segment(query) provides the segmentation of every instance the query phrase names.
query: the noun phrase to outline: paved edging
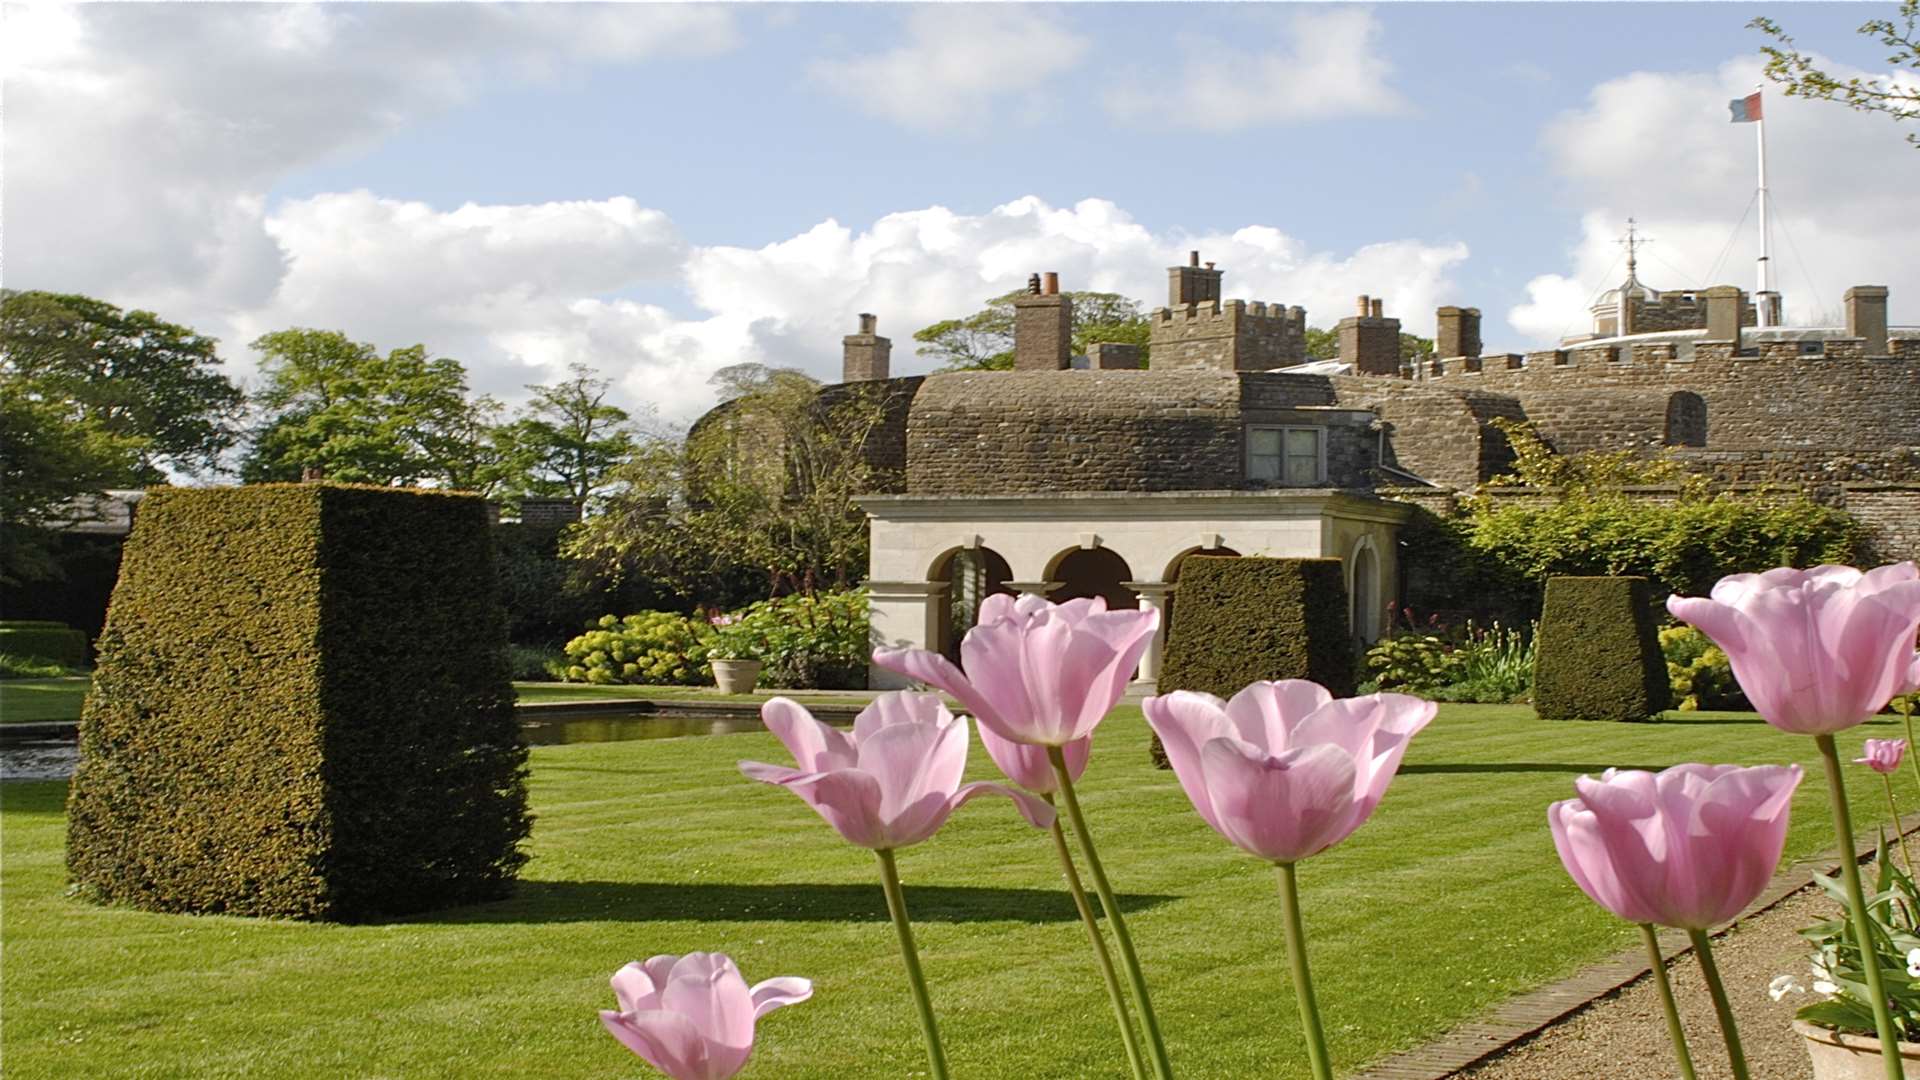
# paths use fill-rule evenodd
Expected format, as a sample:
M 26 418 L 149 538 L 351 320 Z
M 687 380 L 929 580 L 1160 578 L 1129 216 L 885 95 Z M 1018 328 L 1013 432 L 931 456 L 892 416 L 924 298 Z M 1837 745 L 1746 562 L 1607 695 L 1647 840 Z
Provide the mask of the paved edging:
M 1568 978 L 1506 1000 L 1487 1016 L 1455 1028 L 1436 1040 L 1385 1059 L 1354 1075 L 1351 1080 L 1444 1080 L 1518 1046 L 1549 1027 L 1651 974 L 1651 966 L 1643 945 L 1635 945 L 1582 970 Z M 1836 853 L 1830 850 L 1793 864 L 1775 875 L 1761 895 L 1747 910 L 1712 935 L 1720 938 L 1745 921 L 1771 909 L 1791 896 L 1813 886 L 1811 873 L 1835 874 L 1840 866 Z M 1693 950 L 1684 931 L 1663 928 L 1659 934 L 1660 949 L 1670 964 Z M 1908 835 L 1920 828 L 1920 812 L 1902 817 L 1901 830 Z M 1857 860 L 1874 856 L 1878 841 L 1857 847 Z

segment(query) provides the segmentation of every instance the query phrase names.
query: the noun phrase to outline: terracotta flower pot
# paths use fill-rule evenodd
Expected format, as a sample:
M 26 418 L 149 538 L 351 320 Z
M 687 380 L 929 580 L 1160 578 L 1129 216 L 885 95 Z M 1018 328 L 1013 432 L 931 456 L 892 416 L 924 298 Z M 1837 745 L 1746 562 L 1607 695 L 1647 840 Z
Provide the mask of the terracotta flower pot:
M 759 660 L 727 660 L 715 659 L 710 662 L 718 689 L 725 694 L 744 694 L 753 692 L 763 665 Z
M 1872 1036 L 1839 1032 L 1797 1020 L 1792 1026 L 1803 1038 L 1812 1063 L 1814 1080 L 1883 1080 L 1885 1073 L 1878 1039 Z M 1898 1046 L 1904 1076 L 1920 1079 L 1920 1044 L 1901 1042 Z

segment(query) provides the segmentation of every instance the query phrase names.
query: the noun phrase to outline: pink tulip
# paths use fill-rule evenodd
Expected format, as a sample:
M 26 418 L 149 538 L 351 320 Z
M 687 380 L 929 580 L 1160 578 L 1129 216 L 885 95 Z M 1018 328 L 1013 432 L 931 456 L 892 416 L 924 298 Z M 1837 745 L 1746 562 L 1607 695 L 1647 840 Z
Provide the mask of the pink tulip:
M 1792 796 L 1802 777 L 1801 767 L 1682 764 L 1658 773 L 1609 769 L 1597 780 L 1585 775 L 1574 783 L 1580 797 L 1551 804 L 1548 812 L 1550 827 L 1563 864 L 1575 881 L 1594 901 L 1624 920 L 1701 931 L 1735 917 L 1763 891 L 1778 864 L 1785 842 Z
M 1864 756 L 1853 760 L 1858 764 L 1866 764 L 1875 772 L 1886 775 L 1896 772 L 1902 762 L 1907 742 L 1903 739 L 1866 739 L 1863 746 Z
M 1029 593 L 1018 598 L 996 594 L 982 603 L 979 622 L 962 639 L 961 654 L 965 672 L 938 653 L 917 649 L 878 649 L 873 655 L 873 663 L 949 693 L 988 730 L 1011 742 L 1043 746 L 1064 746 L 1086 738 L 1119 701 L 1160 624 L 1157 610 L 1107 610 L 1103 598 L 1073 600 L 1057 605 Z
M 1004 774 L 1017 785 L 1035 794 L 1046 795 L 1057 791 L 1058 783 L 1044 746 L 1012 742 L 997 735 L 983 723 L 977 733 L 989 756 Z M 1083 775 L 1089 759 L 1091 736 L 1066 744 L 1062 749 L 1071 780 L 1078 782 Z
M 734 962 L 724 954 L 696 952 L 683 956 L 661 955 L 627 964 L 610 980 L 620 1008 L 599 1013 L 610 1034 L 673 1080 L 726 1080 L 740 1071 L 750 1056 L 756 1021 L 774 1009 L 807 1000 L 813 992 L 809 979 L 790 977 L 771 978 L 749 989 Z
M 957 807 L 985 792 L 1007 795 L 1035 828 L 1048 828 L 1054 820 L 1053 808 L 1030 794 L 992 782 L 961 783 L 968 752 L 967 719 L 953 716 L 936 695 L 896 692 L 881 695 L 858 714 L 851 736 L 814 719 L 806 709 L 790 699 L 774 698 L 762 705 L 763 720 L 795 757 L 799 770 L 755 762 L 740 762 L 741 771 L 751 778 L 786 787 L 807 802 L 848 841 L 877 851 L 917 844 L 934 834 Z
M 1410 739 L 1433 719 L 1437 705 L 1399 693 L 1335 700 L 1325 688 L 1306 680 L 1252 683 L 1226 703 L 1211 695 L 1183 691 L 1145 699 L 1144 709 L 1187 796 L 1205 821 L 1226 839 L 1254 855 L 1288 864 L 1325 850 L 1347 837 L 1370 817 L 1393 778 Z
M 1826 735 L 1857 725 L 1884 707 L 1910 676 L 1916 630 L 1920 628 L 1920 572 L 1912 561 L 1863 572 L 1844 566 L 1821 566 L 1807 571 L 1781 567 L 1761 574 L 1736 574 L 1719 580 L 1709 598 L 1668 597 L 1670 614 L 1701 629 L 1727 654 L 1735 677 L 1758 712 L 1773 726 L 1801 734 Z

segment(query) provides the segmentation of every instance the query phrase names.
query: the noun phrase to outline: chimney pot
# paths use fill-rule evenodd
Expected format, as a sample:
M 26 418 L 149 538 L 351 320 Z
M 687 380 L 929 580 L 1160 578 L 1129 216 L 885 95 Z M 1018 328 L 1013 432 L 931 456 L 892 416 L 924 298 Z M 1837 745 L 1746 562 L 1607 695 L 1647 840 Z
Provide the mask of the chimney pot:
M 1370 316 L 1377 319 L 1383 317 L 1383 300 L 1378 298 L 1370 300 Z
M 1357 299 L 1357 315 L 1363 318 L 1368 317 L 1370 312 L 1369 297 L 1365 294 L 1361 294 Z
M 1859 285 L 1847 289 L 1843 298 L 1848 336 L 1864 339 L 1866 355 L 1883 356 L 1889 354 L 1888 329 L 1888 290 L 1885 286 Z
M 1200 254 L 1198 250 L 1194 250 L 1190 252 L 1190 259 L 1189 266 L 1197 268 L 1200 264 Z
M 860 328 L 859 333 L 863 335 L 871 335 L 876 333 L 877 325 L 877 319 L 875 315 L 870 313 L 862 313 L 858 315 Z
M 1057 295 L 1059 292 L 1059 282 L 1057 272 L 1047 272 L 1044 276 L 1044 295 Z

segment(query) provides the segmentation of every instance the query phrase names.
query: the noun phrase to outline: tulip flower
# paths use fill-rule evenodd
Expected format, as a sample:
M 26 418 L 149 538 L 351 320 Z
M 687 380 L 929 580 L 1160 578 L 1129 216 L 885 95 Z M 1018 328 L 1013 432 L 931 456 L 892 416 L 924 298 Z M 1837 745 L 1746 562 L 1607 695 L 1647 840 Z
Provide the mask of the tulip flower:
M 771 978 L 749 988 L 734 962 L 724 954 L 696 952 L 683 956 L 661 955 L 623 966 L 610 980 L 619 1008 L 600 1012 L 602 1023 L 616 1039 L 673 1080 L 727 1080 L 743 1069 L 751 1052 L 756 1022 L 772 1010 L 807 1000 L 813 994 L 810 980 L 794 977 Z
M 1854 763 L 1866 765 L 1874 771 L 1883 775 L 1891 774 L 1897 770 L 1904 756 L 1907 744 L 1904 739 L 1866 739 L 1863 746 L 1864 756 L 1854 759 Z
M 939 653 L 918 649 L 878 649 L 873 662 L 950 694 L 987 729 L 1010 742 L 1061 747 L 1087 737 L 1119 701 L 1160 624 L 1158 610 L 1107 610 L 1104 598 L 1077 599 L 1056 605 L 1029 593 L 1016 599 L 1001 593 L 982 603 L 978 622 L 963 638 L 960 651 L 964 672 Z
M 1433 719 L 1437 705 L 1398 693 L 1336 700 L 1323 686 L 1304 680 L 1253 683 L 1225 702 L 1211 695 L 1184 691 L 1148 698 L 1142 707 L 1190 801 L 1208 825 L 1234 845 L 1276 864 L 1289 958 L 1311 1066 L 1318 1080 L 1331 1080 L 1332 1068 L 1311 984 L 1298 901 L 1295 863 L 1345 839 L 1371 816 L 1395 774 L 1410 739 Z
M 1072 781 L 1085 763 L 1070 758 L 1118 703 L 1160 624 L 1158 610 L 1108 610 L 1103 598 L 1078 599 L 1055 605 L 1032 593 L 1015 598 L 1000 593 L 982 602 L 977 623 L 962 639 L 960 650 L 964 671 L 938 653 L 917 649 L 883 649 L 873 652 L 873 663 L 951 694 L 988 731 L 1006 742 L 1041 748 L 1054 774 L 1053 782 L 1064 802 L 1138 1003 L 1155 1076 L 1171 1080 L 1171 1067 L 1134 946 L 1077 800 Z M 1032 777 L 1032 756 L 995 756 L 1004 770 Z
M 1639 926 L 1650 956 L 1683 1076 L 1692 1076 L 1692 1067 L 1652 923 L 1686 929 L 1705 976 L 1737 1080 L 1747 1077 L 1744 1055 L 1706 930 L 1737 915 L 1763 891 L 1783 852 L 1792 797 L 1803 775 L 1799 767 L 1682 764 L 1658 773 L 1609 769 L 1597 780 L 1585 775 L 1575 782 L 1578 798 L 1554 803 L 1547 809 L 1550 828 L 1562 862 L 1578 886 L 1601 907 Z
M 1826 735 L 1857 725 L 1882 709 L 1910 678 L 1916 632 L 1920 630 L 1920 572 L 1912 561 L 1864 572 L 1845 566 L 1822 566 L 1805 571 L 1788 568 L 1724 577 L 1711 590 L 1710 598 L 1668 597 L 1670 614 L 1703 630 L 1728 657 L 1734 675 L 1756 710 L 1774 727 L 1801 734 Z
M 880 695 L 857 715 L 852 736 L 819 722 L 803 707 L 788 698 L 774 698 L 762 705 L 762 719 L 793 755 L 799 770 L 744 760 L 739 767 L 748 777 L 788 788 L 803 799 L 848 841 L 874 850 L 880 862 L 882 882 L 922 1029 L 934 1080 L 947 1080 L 948 1070 L 900 887 L 894 850 L 930 838 L 958 807 L 981 793 L 1005 794 L 1033 827 L 1048 828 L 1056 818 L 1052 805 L 1026 792 L 989 782 L 961 783 L 968 751 L 967 720 L 952 715 L 936 695 L 897 692 Z
M 1760 714 L 1775 728 L 1812 735 L 1822 754 L 1839 851 L 1852 851 L 1854 836 L 1842 768 L 1832 734 L 1858 724 L 1884 707 L 1913 677 L 1915 634 L 1920 631 L 1920 568 L 1908 561 L 1863 572 L 1850 567 L 1827 565 L 1808 570 L 1779 568 L 1760 574 L 1739 574 L 1720 579 L 1707 598 L 1668 597 L 1668 609 L 1674 616 L 1701 629 L 1726 653 L 1737 681 Z M 1873 955 L 1865 896 L 1855 861 L 1840 860 L 1858 946 L 1864 955 Z M 1883 1048 L 1895 1047 L 1899 1036 L 1888 1007 L 1878 966 L 1864 966 L 1865 996 L 1875 1014 L 1877 1035 Z M 1888 1080 L 1902 1080 L 1898 1054 L 1882 1053 Z

